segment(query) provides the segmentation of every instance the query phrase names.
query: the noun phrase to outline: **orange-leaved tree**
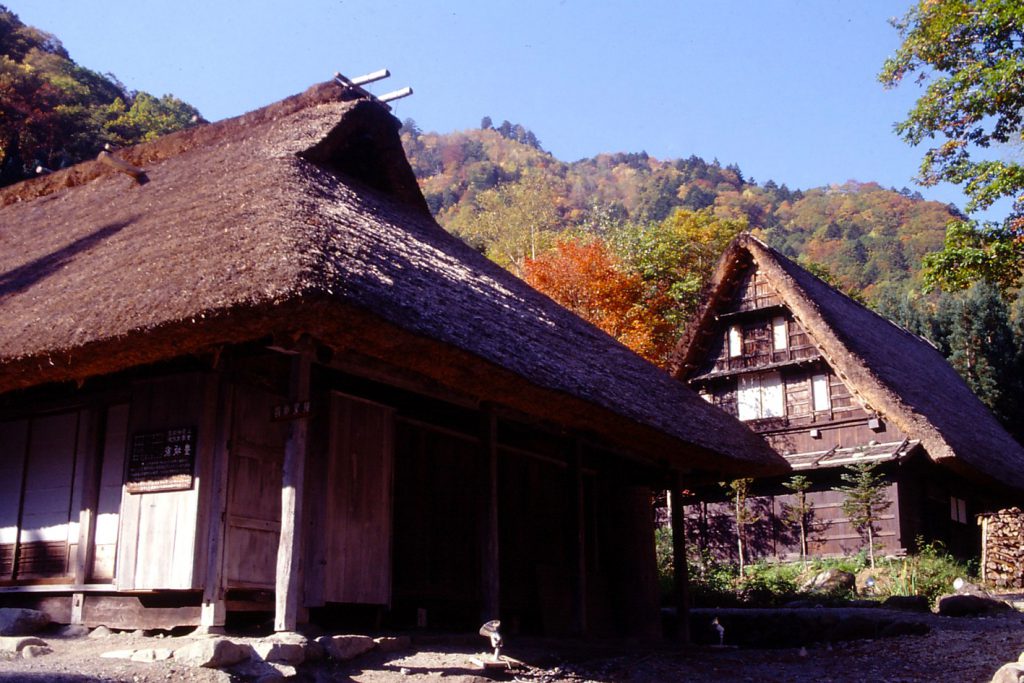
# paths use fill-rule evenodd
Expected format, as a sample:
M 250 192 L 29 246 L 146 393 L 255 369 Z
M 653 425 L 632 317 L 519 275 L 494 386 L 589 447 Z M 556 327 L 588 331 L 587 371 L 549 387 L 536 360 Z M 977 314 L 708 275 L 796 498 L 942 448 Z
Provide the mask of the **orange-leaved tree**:
M 658 364 L 664 364 L 672 347 L 673 325 L 666 320 L 665 314 L 672 302 L 665 296 L 647 297 L 643 281 L 639 276 L 628 272 L 602 239 L 591 236 L 575 238 L 564 236 L 550 249 L 524 262 L 524 280 L 563 306 L 601 329 L 640 355 Z

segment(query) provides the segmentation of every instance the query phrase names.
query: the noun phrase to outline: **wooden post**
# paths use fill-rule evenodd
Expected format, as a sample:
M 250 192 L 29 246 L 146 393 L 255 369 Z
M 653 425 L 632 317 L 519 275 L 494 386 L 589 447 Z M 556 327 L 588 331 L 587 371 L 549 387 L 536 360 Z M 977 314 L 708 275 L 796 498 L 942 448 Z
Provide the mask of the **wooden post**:
M 686 556 L 685 519 L 685 511 L 682 499 L 682 477 L 676 473 L 672 478 L 672 487 L 670 494 L 672 515 L 671 519 L 673 546 L 674 583 L 673 590 L 678 622 L 678 639 L 684 644 L 688 644 L 690 640 L 689 615 L 689 587 L 688 566 Z
M 79 533 L 74 571 L 74 584 L 80 586 L 87 582 L 91 574 L 95 549 L 94 538 L 99 494 L 102 460 L 103 422 L 106 412 L 97 408 L 91 408 L 83 412 L 84 429 L 80 430 L 80 451 L 82 455 L 82 491 L 79 509 Z M 79 609 L 82 601 L 78 599 Z
M 84 612 L 84 593 L 78 592 L 72 594 L 72 598 L 70 614 L 70 624 L 82 624 L 84 620 L 83 616 Z
M 481 620 L 484 622 L 500 618 L 500 581 L 498 505 L 498 463 L 497 440 L 497 419 L 491 406 L 486 404 L 481 407 L 481 432 L 482 478 L 481 487 L 483 511 L 481 529 Z
M 582 468 L 582 444 L 579 439 L 575 439 L 569 456 L 568 481 L 569 522 L 570 526 L 568 555 L 573 563 L 572 569 L 574 582 L 572 592 L 572 632 L 576 635 L 584 635 L 587 630 L 587 581 L 585 535 L 586 530 Z
M 308 416 L 291 420 L 289 435 L 286 443 L 282 471 L 282 495 L 280 537 L 277 560 L 275 602 L 275 631 L 294 631 L 298 622 L 301 587 L 301 563 L 304 527 L 302 518 L 309 423 Z M 310 396 L 312 358 L 313 353 L 307 346 L 292 358 L 290 398 L 294 401 L 308 401 Z
M 230 449 L 229 445 L 233 419 L 234 389 L 222 373 L 216 393 L 217 401 L 215 424 L 215 440 L 210 451 L 212 458 L 209 470 L 211 474 L 207 535 L 207 561 L 200 625 L 206 629 L 224 627 L 226 620 L 226 605 L 223 589 L 223 552 L 226 527 L 227 485 L 229 469 Z
M 980 576 L 983 586 L 987 581 L 987 567 L 989 534 L 988 533 L 989 516 L 986 514 L 980 518 L 981 528 L 981 545 Z

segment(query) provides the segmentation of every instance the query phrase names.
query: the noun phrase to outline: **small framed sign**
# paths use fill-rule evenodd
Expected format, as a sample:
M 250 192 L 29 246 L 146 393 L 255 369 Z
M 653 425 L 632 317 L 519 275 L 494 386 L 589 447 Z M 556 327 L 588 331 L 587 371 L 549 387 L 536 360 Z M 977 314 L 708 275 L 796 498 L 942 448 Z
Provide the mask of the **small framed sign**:
M 166 430 L 141 432 L 133 435 L 126 465 L 126 488 L 129 493 L 187 490 L 193 487 L 196 438 L 196 429 L 192 427 L 180 427 Z

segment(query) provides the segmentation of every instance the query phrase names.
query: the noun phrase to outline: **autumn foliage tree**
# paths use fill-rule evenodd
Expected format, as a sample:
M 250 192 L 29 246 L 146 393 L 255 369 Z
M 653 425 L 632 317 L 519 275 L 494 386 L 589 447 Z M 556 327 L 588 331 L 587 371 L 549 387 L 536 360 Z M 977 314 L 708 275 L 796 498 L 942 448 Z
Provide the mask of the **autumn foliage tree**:
M 895 87 L 913 74 L 924 89 L 907 118 L 896 124 L 896 130 L 910 145 L 926 145 L 919 179 L 925 186 L 947 181 L 962 186 L 969 199 L 967 213 L 985 209 L 1001 198 L 1013 200 L 1011 213 L 1000 229 L 990 226 L 978 231 L 975 223 L 963 222 L 953 225 L 942 255 L 928 262 L 932 282 L 948 289 L 961 289 L 982 278 L 1005 286 L 1021 283 L 1024 270 L 1024 165 L 1017 159 L 995 158 L 981 151 L 999 145 L 1024 143 L 1024 11 L 1019 0 L 918 0 L 903 18 L 894 23 L 903 41 L 896 54 L 886 61 L 879 78 L 887 87 Z
M 492 260 L 522 276 L 525 261 L 535 257 L 550 244 L 555 233 L 561 226 L 561 198 L 554 181 L 540 172 L 526 172 L 519 181 L 505 183 L 477 194 L 473 203 L 467 206 L 446 223 L 447 228 L 469 242 L 482 248 Z
M 143 92 L 131 92 L 113 77 L 96 73 L 75 63 L 56 37 L 21 22 L 16 15 L 0 4 L 0 186 L 34 176 L 38 167 L 54 170 L 93 157 L 107 144 L 118 146 L 138 143 L 188 126 L 201 120 L 197 109 L 170 95 L 158 98 Z
M 735 236 L 747 228 L 746 219 L 721 219 L 709 209 L 697 211 L 678 209 L 663 221 L 649 224 L 626 224 L 616 231 L 612 238 L 619 253 L 630 270 L 640 276 L 652 296 L 666 296 L 672 301 L 672 307 L 665 314 L 677 328 L 685 323 L 701 303 L 699 297 L 722 253 Z
M 638 275 L 625 272 L 623 265 L 600 237 L 580 238 L 563 237 L 549 250 L 524 262 L 523 273 L 527 282 L 565 307 L 617 339 L 640 355 L 654 362 L 664 362 L 672 346 L 672 325 L 663 316 L 669 301 L 646 299 L 644 283 Z

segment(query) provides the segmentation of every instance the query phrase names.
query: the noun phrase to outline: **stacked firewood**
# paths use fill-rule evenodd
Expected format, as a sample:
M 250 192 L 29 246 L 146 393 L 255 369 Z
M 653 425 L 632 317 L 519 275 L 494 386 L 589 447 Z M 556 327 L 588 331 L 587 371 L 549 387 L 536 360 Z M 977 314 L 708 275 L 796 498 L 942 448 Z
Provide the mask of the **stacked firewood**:
M 989 584 L 1002 587 L 1024 588 L 1024 513 L 1020 508 L 1014 507 L 984 516 L 982 520 L 983 532 L 983 566 L 982 570 L 984 579 Z

